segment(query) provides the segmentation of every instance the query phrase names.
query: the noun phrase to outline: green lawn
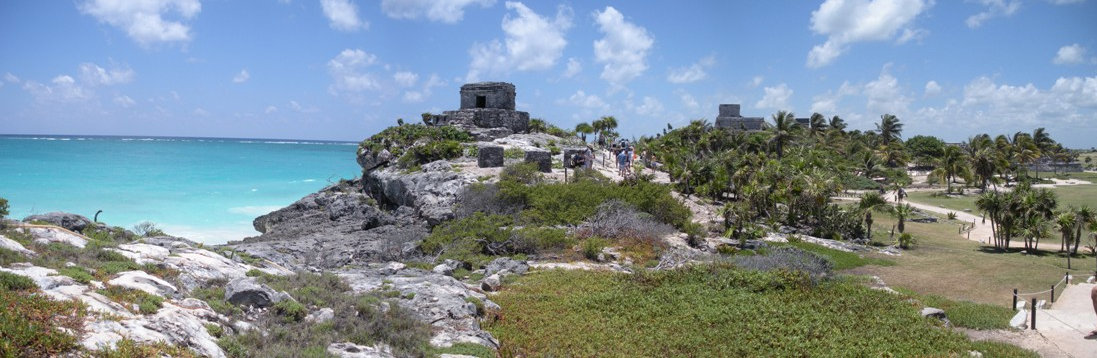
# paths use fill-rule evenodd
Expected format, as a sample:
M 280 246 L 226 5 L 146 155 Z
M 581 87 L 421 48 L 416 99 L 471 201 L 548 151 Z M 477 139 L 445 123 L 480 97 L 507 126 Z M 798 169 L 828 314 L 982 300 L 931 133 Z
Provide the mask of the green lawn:
M 923 191 L 912 191 L 908 192 L 908 200 L 913 202 L 920 203 L 942 207 L 958 211 L 958 212 L 969 211 L 970 213 L 977 214 L 980 212 L 975 205 L 975 201 L 978 197 L 978 189 L 973 190 L 969 189 L 967 191 L 968 195 L 957 197 L 951 197 L 945 196 L 939 197 L 931 195 L 935 192 Z
M 947 220 L 936 223 L 906 223 L 906 232 L 913 234 L 918 242 L 912 250 L 904 251 L 901 256 L 886 257 L 897 264 L 890 266 L 877 266 L 871 265 L 852 269 L 846 272 L 879 276 L 890 286 L 907 288 L 919 293 L 936 295 L 952 299 L 997 305 L 1008 307 L 1011 303 L 1012 289 L 1016 288 L 1024 292 L 1046 290 L 1067 272 L 1065 258 L 1057 253 L 1039 252 L 1032 256 L 1015 251 L 999 252 L 980 243 L 962 238 L 957 233 L 958 224 Z M 897 221 L 888 214 L 880 213 L 874 215 L 873 241 L 891 244 L 887 232 Z M 1079 280 L 1083 280 L 1094 272 L 1096 265 L 1092 254 L 1073 258 L 1073 270 L 1068 270 Z
M 595 356 L 618 357 L 651 356 L 732 357 L 775 356 L 966 356 L 969 350 L 978 350 L 995 357 L 1035 357 L 1033 353 L 1008 345 L 989 345 L 971 342 L 961 333 L 939 328 L 939 324 L 919 316 L 919 304 L 912 304 L 899 296 L 867 288 L 856 280 L 838 279 L 812 286 L 805 277 L 785 272 L 765 273 L 741 270 L 722 265 L 705 265 L 671 271 L 641 272 L 632 275 L 604 272 L 551 270 L 533 273 L 522 277 L 492 298 L 503 307 L 494 320 L 485 323 L 486 328 L 501 341 L 500 356 Z

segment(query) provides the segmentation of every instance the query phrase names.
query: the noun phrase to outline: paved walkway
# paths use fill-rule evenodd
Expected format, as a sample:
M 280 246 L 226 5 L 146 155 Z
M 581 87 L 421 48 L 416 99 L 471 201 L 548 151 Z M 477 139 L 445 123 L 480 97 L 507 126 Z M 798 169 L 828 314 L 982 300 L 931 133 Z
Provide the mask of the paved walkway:
M 1097 337 L 1086 338 L 1097 326 L 1097 314 L 1095 314 L 1090 295 L 1091 290 L 1096 284 L 1077 284 L 1067 286 L 1056 302 L 1048 309 L 1037 310 L 1036 323 L 1036 331 L 1062 352 L 1062 357 L 1087 358 L 1097 357 Z

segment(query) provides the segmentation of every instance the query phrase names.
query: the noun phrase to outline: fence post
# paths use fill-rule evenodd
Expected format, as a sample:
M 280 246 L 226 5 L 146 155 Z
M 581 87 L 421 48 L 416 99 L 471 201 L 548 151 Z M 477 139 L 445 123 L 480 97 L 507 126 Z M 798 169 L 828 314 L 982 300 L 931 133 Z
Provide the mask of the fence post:
M 563 168 L 564 166 L 564 182 L 567 183 L 568 181 L 568 168 L 567 161 L 566 159 Z
M 1017 289 L 1013 289 L 1013 290 L 1012 309 L 1016 310 L 1018 300 Z
M 1055 302 L 1055 285 L 1052 285 L 1051 288 L 1051 293 L 1050 291 L 1051 297 L 1050 301 L 1053 303 Z
M 1036 330 L 1036 310 L 1037 312 L 1036 303 L 1036 298 L 1032 298 L 1031 301 L 1031 308 L 1032 312 L 1031 317 L 1031 322 L 1030 329 L 1032 330 Z

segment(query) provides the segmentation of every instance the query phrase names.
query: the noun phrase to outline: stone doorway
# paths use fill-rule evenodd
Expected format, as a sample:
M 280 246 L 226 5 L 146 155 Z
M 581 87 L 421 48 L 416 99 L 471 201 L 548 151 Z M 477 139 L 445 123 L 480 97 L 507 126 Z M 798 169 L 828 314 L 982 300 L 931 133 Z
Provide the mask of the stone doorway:
M 476 102 L 475 107 L 478 108 L 486 108 L 486 96 L 481 95 L 477 95 L 476 98 Z

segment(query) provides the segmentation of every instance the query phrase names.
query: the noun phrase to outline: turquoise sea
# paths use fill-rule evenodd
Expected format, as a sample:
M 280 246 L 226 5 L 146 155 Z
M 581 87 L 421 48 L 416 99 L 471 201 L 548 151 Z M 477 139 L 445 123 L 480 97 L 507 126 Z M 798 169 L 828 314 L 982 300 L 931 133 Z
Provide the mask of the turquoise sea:
M 252 139 L 83 136 L 38 136 L 0 135 L 0 197 L 8 199 L 12 218 L 21 219 L 26 215 L 56 211 L 74 212 L 91 218 L 100 210 L 99 220 L 112 225 L 130 228 L 141 221 L 151 221 L 170 234 L 206 243 L 216 244 L 259 234 L 252 227 L 252 220 L 256 217 L 285 206 L 342 178 L 354 178 L 361 174 L 355 160 L 356 143 L 342 142 Z

